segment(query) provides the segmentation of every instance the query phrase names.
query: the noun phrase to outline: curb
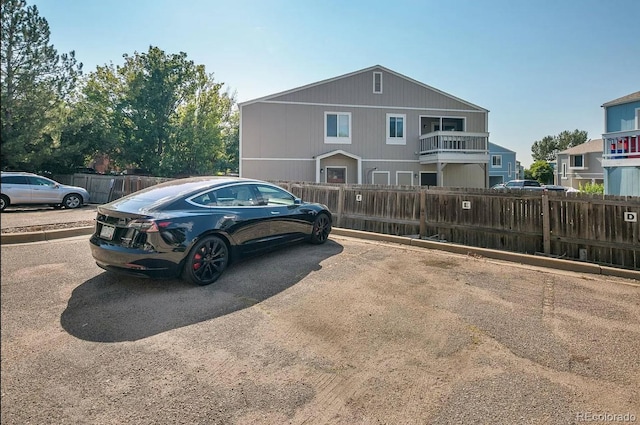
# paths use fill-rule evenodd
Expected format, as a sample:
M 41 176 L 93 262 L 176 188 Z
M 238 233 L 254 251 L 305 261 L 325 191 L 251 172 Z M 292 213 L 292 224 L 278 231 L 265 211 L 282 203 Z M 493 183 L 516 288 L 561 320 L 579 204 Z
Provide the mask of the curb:
M 544 267 L 581 273 L 586 273 L 640 280 L 640 271 L 603 266 L 597 264 L 525 254 L 482 248 L 418 239 L 409 237 L 380 234 L 362 231 L 338 228 L 333 228 L 332 233 L 337 235 L 369 240 L 381 241 L 450 252 L 465 255 L 472 255 L 540 267 Z
M 11 244 L 35 242 L 44 241 L 48 241 L 57 239 L 77 236 L 88 235 L 92 233 L 94 228 L 93 226 L 51 230 L 32 232 L 10 233 L 4 233 L 0 235 L 0 244 Z
M 465 246 L 401 236 L 383 234 L 333 227 L 332 234 L 362 239 L 387 242 L 455 253 L 465 255 L 472 255 L 540 267 L 544 267 L 581 273 L 588 273 L 636 280 L 640 281 L 640 271 L 636 271 L 611 267 L 590 263 L 539 256 L 482 248 Z M 63 229 L 45 231 L 1 234 L 0 244 L 12 244 L 44 241 L 92 234 L 94 226 Z

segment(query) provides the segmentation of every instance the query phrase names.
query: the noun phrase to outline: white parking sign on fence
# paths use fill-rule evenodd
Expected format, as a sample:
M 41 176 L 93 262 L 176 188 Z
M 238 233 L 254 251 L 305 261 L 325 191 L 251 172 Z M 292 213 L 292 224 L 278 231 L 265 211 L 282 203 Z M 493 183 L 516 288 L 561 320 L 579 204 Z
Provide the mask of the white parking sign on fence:
M 624 220 L 627 222 L 637 222 L 637 213 L 635 212 L 625 212 L 624 215 Z

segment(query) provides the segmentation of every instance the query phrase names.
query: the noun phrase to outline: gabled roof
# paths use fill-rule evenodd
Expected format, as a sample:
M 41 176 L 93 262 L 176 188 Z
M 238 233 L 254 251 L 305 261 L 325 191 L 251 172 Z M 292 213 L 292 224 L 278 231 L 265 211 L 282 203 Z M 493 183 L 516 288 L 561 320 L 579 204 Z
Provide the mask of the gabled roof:
M 496 150 L 507 152 L 516 153 L 515 151 L 511 150 L 500 145 L 496 144 L 492 142 L 488 142 L 491 148 L 491 144 L 497 148 Z M 492 149 L 490 148 L 490 152 Z
M 629 103 L 635 101 L 640 100 L 640 91 L 633 93 L 605 103 L 601 106 L 603 107 L 607 107 L 622 104 Z
M 560 154 L 578 155 L 581 154 L 603 152 L 603 139 L 593 139 L 576 146 L 567 149 L 557 153 Z
M 254 99 L 239 103 L 239 106 L 242 106 L 263 101 L 267 101 L 274 98 L 310 88 L 342 79 L 347 78 L 360 73 L 369 72 L 378 69 L 394 75 L 418 85 L 422 87 L 433 91 L 474 108 L 486 112 L 490 111 L 481 107 L 447 93 L 389 69 L 380 65 L 375 65 L 370 67 L 332 78 L 320 81 L 281 92 Z

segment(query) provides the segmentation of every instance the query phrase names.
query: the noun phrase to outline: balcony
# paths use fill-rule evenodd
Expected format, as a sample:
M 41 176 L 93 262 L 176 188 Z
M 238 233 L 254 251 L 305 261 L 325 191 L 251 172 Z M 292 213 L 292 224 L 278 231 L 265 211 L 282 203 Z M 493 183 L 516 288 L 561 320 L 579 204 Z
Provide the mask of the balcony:
M 445 163 L 488 163 L 489 159 L 489 154 L 488 141 L 489 133 L 474 133 L 455 131 L 436 131 L 420 136 L 419 141 L 420 164 Z
M 603 156 L 602 167 L 631 166 L 640 166 L 640 129 L 635 130 L 607 133 L 603 134 Z

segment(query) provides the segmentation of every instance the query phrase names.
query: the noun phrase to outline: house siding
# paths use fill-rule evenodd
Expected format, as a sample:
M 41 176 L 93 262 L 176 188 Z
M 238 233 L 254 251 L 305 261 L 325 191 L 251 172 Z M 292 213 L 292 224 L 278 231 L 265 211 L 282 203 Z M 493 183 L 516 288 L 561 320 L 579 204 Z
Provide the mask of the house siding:
M 335 149 L 345 148 L 355 155 L 371 158 L 399 160 L 410 158 L 417 159 L 415 153 L 419 148 L 420 116 L 442 116 L 441 112 L 428 109 L 418 110 L 405 110 L 400 108 L 386 109 L 376 109 L 360 107 L 344 107 L 290 104 L 254 103 L 242 106 L 243 123 L 242 128 L 242 137 L 245 142 L 250 139 L 251 143 L 243 143 L 242 158 L 311 158 Z M 339 144 L 325 143 L 324 139 L 325 127 L 325 112 L 351 112 L 351 144 Z M 387 145 L 386 140 L 386 113 L 406 114 L 405 130 L 406 138 L 406 145 Z M 466 132 L 485 132 L 484 116 L 480 114 L 459 112 L 454 115 L 466 119 Z
M 471 110 L 479 112 L 485 112 L 483 109 L 458 100 L 436 90 L 422 85 L 379 68 L 375 68 L 365 72 L 359 73 L 343 78 L 318 83 L 312 86 L 269 98 L 270 102 L 289 102 L 323 104 L 354 105 L 363 105 L 387 107 L 422 108 L 427 105 L 434 109 L 455 110 Z M 381 72 L 383 80 L 383 94 L 374 94 L 372 85 L 374 72 Z
M 605 133 L 624 131 L 630 131 L 636 129 L 636 109 L 640 108 L 640 101 L 630 103 L 612 106 L 606 108 L 606 129 Z
M 517 172 L 516 168 L 516 154 L 515 152 L 493 143 L 489 143 L 489 161 L 488 165 L 489 169 L 489 181 L 490 186 L 500 183 L 506 182 L 510 180 L 516 179 Z M 499 154 L 502 158 L 502 164 L 499 168 L 492 165 L 492 157 Z M 511 164 L 511 173 L 509 176 L 509 164 Z
M 466 132 L 487 133 L 487 111 L 481 108 L 380 68 L 371 68 L 357 73 L 240 104 L 240 174 L 245 177 L 273 180 L 325 181 L 327 175 L 320 173 L 328 166 L 347 166 L 347 183 L 372 183 L 373 171 L 389 173 L 389 184 L 398 184 L 396 171 L 411 172 L 413 184 L 420 184 L 419 171 L 438 171 L 437 164 L 421 165 L 418 152 L 420 151 L 421 117 L 458 117 L 464 119 Z M 486 171 L 480 165 L 466 167 L 462 164 L 449 164 L 442 168 L 441 184 L 471 187 L 484 187 Z M 327 112 L 350 113 L 351 143 L 325 143 L 325 116 Z M 387 144 L 387 114 L 404 115 L 405 144 Z M 373 94 L 373 72 L 383 72 L 383 94 Z M 353 157 L 342 155 L 326 155 L 340 150 Z
M 640 167 L 617 167 L 605 170 L 604 178 L 605 194 L 608 195 L 631 196 L 640 196 Z

